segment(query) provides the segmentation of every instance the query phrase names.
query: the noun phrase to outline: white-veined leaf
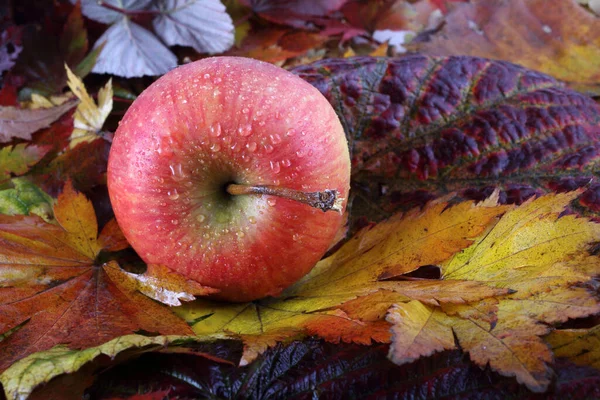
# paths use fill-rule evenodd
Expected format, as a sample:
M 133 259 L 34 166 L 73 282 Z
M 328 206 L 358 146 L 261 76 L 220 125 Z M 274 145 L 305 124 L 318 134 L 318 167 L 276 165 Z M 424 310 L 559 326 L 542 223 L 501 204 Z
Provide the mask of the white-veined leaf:
M 153 25 L 156 32 L 167 45 L 179 45 L 193 47 L 197 52 L 218 53 L 228 50 L 234 44 L 234 28 L 231 17 L 227 13 L 225 7 L 220 0 L 164 0 L 157 9 L 162 13 L 153 20 Z
M 125 10 L 137 11 L 146 9 L 152 2 L 152 0 L 81 0 L 82 12 L 85 16 L 93 20 L 106 24 L 111 24 L 118 21 L 125 15 L 118 11 L 111 9 L 110 6 Z M 75 4 L 76 0 L 71 0 L 71 3 Z
M 107 73 L 128 78 L 148 75 L 152 76 L 161 75 L 177 66 L 177 59 L 174 54 L 159 41 L 151 32 L 124 17 L 112 26 L 98 39 L 95 46 L 105 44 L 92 71 L 96 73 Z

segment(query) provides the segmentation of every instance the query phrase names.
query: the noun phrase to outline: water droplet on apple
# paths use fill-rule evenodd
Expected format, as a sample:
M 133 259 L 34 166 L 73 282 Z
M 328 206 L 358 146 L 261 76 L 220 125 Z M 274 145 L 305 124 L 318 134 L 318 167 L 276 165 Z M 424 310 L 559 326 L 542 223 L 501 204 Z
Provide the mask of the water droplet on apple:
M 274 161 L 270 161 L 270 165 L 271 169 L 274 173 L 279 173 L 281 169 L 280 167 L 280 163 L 278 161 L 272 162 Z
M 201 223 L 205 221 L 206 220 L 206 216 L 202 214 L 199 214 L 196 216 L 196 220 Z
M 276 200 L 272 198 L 270 198 L 267 200 L 267 204 L 272 207 L 274 207 L 276 204 Z
M 248 219 L 248 221 L 252 224 L 256 224 L 256 218 L 252 216 L 251 215 Z
M 288 167 L 292 166 L 291 165 L 291 161 L 288 159 L 283 159 L 281 162 L 283 166 Z
M 300 239 L 300 235 L 296 233 L 294 235 L 293 233 L 292 240 L 294 241 L 298 241 Z
M 301 158 L 305 156 L 306 154 L 306 150 L 303 148 L 300 149 L 296 151 L 296 155 Z
M 220 150 L 221 146 L 217 143 L 213 143 L 212 145 L 211 143 L 210 150 L 213 152 L 218 152 Z
M 273 135 L 269 135 L 270 139 L 272 144 L 277 144 L 281 142 L 282 140 L 279 134 L 271 134 Z
M 222 131 L 222 129 L 220 123 L 217 122 L 216 124 L 210 127 L 210 136 L 214 137 L 218 137 L 221 135 Z
M 249 109 L 246 107 L 245 106 L 242 110 L 243 115 L 244 114 L 248 114 L 249 113 Z
M 296 134 L 296 130 L 292 128 L 291 127 L 288 131 L 287 129 L 286 136 L 290 137 Z
M 178 164 L 174 165 L 169 165 L 170 171 L 171 171 L 172 179 L 176 181 L 180 181 L 184 179 L 185 177 L 181 164 Z
M 238 134 L 241 136 L 246 137 L 251 135 L 252 133 L 252 128 L 250 124 L 245 124 L 247 125 L 240 126 L 238 129 Z
M 266 153 L 272 153 L 274 151 L 274 147 L 273 146 L 269 144 L 265 144 L 264 147 Z
M 257 147 L 257 143 L 253 142 L 250 142 L 246 144 L 246 147 L 249 152 L 253 152 L 255 151 Z
M 179 194 L 177 190 L 178 189 L 173 189 L 172 191 L 168 191 L 167 194 L 169 198 L 169 199 L 173 200 L 177 200 L 179 198 Z
M 301 131 L 301 135 L 304 136 L 306 135 L 306 132 L 305 131 Z
M 180 222 L 176 219 L 172 219 L 171 222 L 173 225 L 178 225 L 179 223 Z
M 183 102 L 181 103 L 186 104 L 187 102 L 187 100 L 185 99 L 181 101 Z
M 207 79 L 211 78 L 210 77 L 210 74 L 206 73 L 205 75 L 204 73 L 204 78 Z
M 239 238 L 243 238 L 245 235 L 246 234 L 242 231 L 237 231 L 239 232 L 236 232 L 237 237 Z
M 215 79 L 213 81 L 214 84 L 218 84 L 223 80 L 219 77 L 215 77 Z

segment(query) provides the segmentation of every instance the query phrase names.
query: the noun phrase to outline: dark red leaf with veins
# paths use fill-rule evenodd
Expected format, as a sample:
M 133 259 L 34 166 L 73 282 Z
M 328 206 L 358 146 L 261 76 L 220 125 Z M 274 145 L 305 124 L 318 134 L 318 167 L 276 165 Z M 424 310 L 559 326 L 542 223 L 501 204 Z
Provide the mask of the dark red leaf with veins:
M 501 189 L 501 202 L 519 203 L 534 195 L 554 191 L 559 192 L 588 187 L 576 206 L 584 213 L 600 211 L 600 189 L 598 162 L 600 158 L 600 109 L 592 99 L 568 89 L 551 77 L 507 62 L 471 57 L 454 57 L 438 58 L 419 55 L 409 55 L 401 58 L 371 58 L 331 59 L 296 68 L 295 72 L 320 90 L 334 106 L 347 133 L 352 155 L 354 201 L 352 211 L 354 222 L 362 217 L 377 221 L 398 210 L 420 205 L 433 198 L 452 192 L 469 199 L 484 199 L 496 188 Z

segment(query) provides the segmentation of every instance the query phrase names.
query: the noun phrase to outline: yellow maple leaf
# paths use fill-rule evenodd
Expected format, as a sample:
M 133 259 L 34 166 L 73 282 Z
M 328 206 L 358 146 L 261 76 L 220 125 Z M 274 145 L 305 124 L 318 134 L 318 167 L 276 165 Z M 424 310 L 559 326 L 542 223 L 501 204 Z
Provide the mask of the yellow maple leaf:
M 576 364 L 581 365 L 585 365 L 600 369 L 600 324 L 588 329 L 565 329 L 553 331 L 545 338 L 547 343 L 551 346 L 556 357 L 562 357 L 567 358 Z
M 104 87 L 99 90 L 98 95 L 98 104 L 95 103 L 93 99 L 88 93 L 81 79 L 72 72 L 66 64 L 65 66 L 68 77 L 67 84 L 71 90 L 80 101 L 77 107 L 74 117 L 74 129 L 71 135 L 70 147 L 74 147 L 81 142 L 90 142 L 96 139 L 101 131 L 106 119 L 112 110 L 113 104 L 113 98 L 112 79 L 109 80 Z
M 565 208 L 579 193 L 549 195 L 527 202 L 519 207 L 496 206 L 493 199 L 480 204 L 462 203 L 451 207 L 445 202 L 432 203 L 422 211 L 417 210 L 396 217 L 360 232 L 331 256 L 323 260 L 306 276 L 279 297 L 241 304 L 221 304 L 203 300 L 175 310 L 191 323 L 196 334 L 226 333 L 245 340 L 244 364 L 276 342 L 304 335 L 314 335 L 331 342 L 343 341 L 368 344 L 373 341 L 390 342 L 389 358 L 399 365 L 439 351 L 460 348 L 469 353 L 472 361 L 483 367 L 487 365 L 501 374 L 514 377 L 533 391 L 544 391 L 551 381 L 553 352 L 543 339 L 552 329 L 551 325 L 600 312 L 600 304 L 585 284 L 600 271 L 600 261 L 589 253 L 589 246 L 600 239 L 600 225 L 574 215 L 562 215 Z M 442 279 L 398 279 L 399 275 L 414 271 L 420 265 L 439 265 L 443 272 Z
M 426 282 L 382 281 L 380 277 L 391 277 L 413 271 L 422 265 L 439 263 L 467 246 L 509 207 L 485 203 L 466 202 L 451 207 L 445 202 L 431 203 L 425 210 L 415 210 L 405 215 L 399 215 L 370 229 L 363 230 L 330 257 L 322 261 L 306 276 L 278 297 L 240 304 L 223 304 L 202 300 L 175 310 L 193 325 L 196 334 L 230 333 L 242 338 L 252 336 L 246 343 L 245 362 L 249 361 L 269 344 L 273 335 L 278 337 L 307 334 L 315 335 L 332 342 L 341 341 L 368 344 L 372 341 L 390 342 L 389 323 L 382 318 L 372 318 L 370 308 L 360 306 L 374 299 L 386 310 L 395 302 L 416 299 L 435 304 L 447 302 L 460 304 L 508 293 L 508 289 L 491 287 L 471 282 Z M 256 335 L 266 335 L 270 340 L 263 341 L 257 340 Z
M 389 311 L 387 319 L 392 324 L 393 344 L 390 348 L 389 358 L 398 365 L 411 362 L 420 357 L 430 355 L 435 352 L 455 348 L 455 344 L 452 329 L 443 323 L 444 313 L 435 307 L 427 306 L 418 301 L 411 301 L 393 306 Z
M 538 392 L 545 390 L 550 382 L 552 372 L 548 364 L 553 359 L 551 350 L 541 338 L 551 331 L 550 324 L 595 314 L 600 311 L 600 306 L 593 292 L 587 289 L 584 284 L 600 271 L 600 264 L 597 258 L 588 254 L 588 246 L 600 239 L 600 225 L 574 215 L 560 216 L 564 209 L 579 193 L 549 195 L 528 202 L 504 215 L 494 227 L 468 248 L 457 254 L 441 265 L 444 272 L 443 279 L 447 282 L 457 279 L 474 281 L 493 287 L 511 289 L 511 293 L 492 299 L 487 299 L 464 304 L 442 304 L 436 316 L 438 323 L 452 330 L 462 349 L 470 354 L 471 359 L 482 367 L 488 365 L 501 374 L 516 377 L 517 381 Z M 407 348 L 401 340 L 394 340 L 390 352 L 394 359 L 403 361 L 413 359 L 420 354 L 413 348 Z M 395 338 L 413 334 L 414 328 L 397 322 L 393 329 Z M 427 338 L 440 331 L 439 325 L 424 326 L 419 334 Z M 415 348 L 426 355 L 441 348 L 431 341 L 431 347 Z

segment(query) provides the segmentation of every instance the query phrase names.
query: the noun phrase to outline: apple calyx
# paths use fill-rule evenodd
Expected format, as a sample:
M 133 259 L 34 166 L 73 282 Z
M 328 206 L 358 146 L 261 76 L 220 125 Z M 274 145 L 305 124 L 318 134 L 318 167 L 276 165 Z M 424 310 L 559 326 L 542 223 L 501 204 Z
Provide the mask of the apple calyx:
M 324 212 L 329 211 L 335 211 L 342 214 L 344 198 L 340 196 L 340 193 L 336 190 L 327 189 L 322 191 L 312 192 L 305 192 L 288 188 L 270 185 L 244 185 L 231 183 L 227 185 L 226 190 L 230 195 L 270 195 L 285 198 L 299 202 L 321 210 Z

